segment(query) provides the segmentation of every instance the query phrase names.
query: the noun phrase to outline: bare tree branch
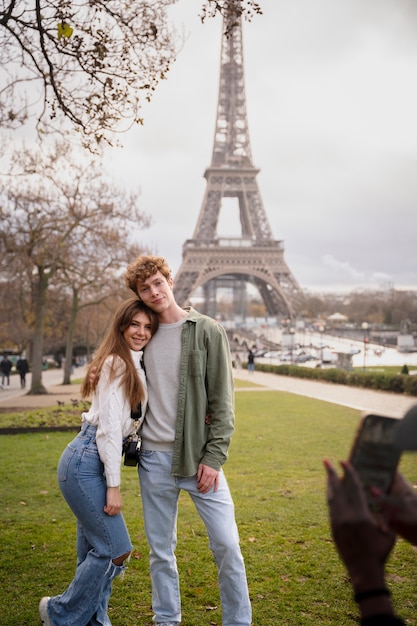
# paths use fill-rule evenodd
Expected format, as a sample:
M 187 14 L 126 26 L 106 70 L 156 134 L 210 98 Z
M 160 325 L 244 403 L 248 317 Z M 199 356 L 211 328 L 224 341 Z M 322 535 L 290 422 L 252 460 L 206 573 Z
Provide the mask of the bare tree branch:
M 142 101 L 150 99 L 159 81 L 165 78 L 180 43 L 173 28 L 168 25 L 167 10 L 177 0 L 151 0 L 144 2 L 110 0 L 106 2 L 82 0 L 70 3 L 66 0 L 25 0 L 7 3 L 3 0 L 3 6 L 0 10 L 0 43 L 2 53 L 0 115 L 2 126 L 14 127 L 31 114 L 36 115 L 38 132 L 62 129 L 62 120 L 67 119 L 81 134 L 86 145 L 93 147 L 103 142 L 112 143 L 114 132 L 121 132 L 134 123 L 141 123 L 140 108 Z
M 165 79 L 178 51 L 183 43 L 168 20 L 167 9 L 179 0 L 60 0 L 0 0 L 0 47 L 2 51 L 2 62 L 0 68 L 0 124 L 5 128 L 17 128 L 32 116 L 36 119 L 36 128 L 40 136 L 48 132 L 65 132 L 68 127 L 80 133 L 84 145 L 95 151 L 103 143 L 113 144 L 116 135 L 136 123 L 142 123 L 141 108 L 143 102 L 150 100 L 159 82 Z M 228 29 L 242 16 L 248 19 L 261 12 L 258 3 L 251 0 L 200 0 L 202 4 L 201 20 L 219 14 L 228 18 Z
M 208 18 L 212 18 L 219 14 L 225 18 L 225 35 L 229 34 L 232 29 L 237 25 L 241 17 L 244 17 L 246 20 L 251 21 L 255 15 L 260 15 L 262 12 L 260 4 L 254 0 L 205 0 L 200 16 L 203 23 Z

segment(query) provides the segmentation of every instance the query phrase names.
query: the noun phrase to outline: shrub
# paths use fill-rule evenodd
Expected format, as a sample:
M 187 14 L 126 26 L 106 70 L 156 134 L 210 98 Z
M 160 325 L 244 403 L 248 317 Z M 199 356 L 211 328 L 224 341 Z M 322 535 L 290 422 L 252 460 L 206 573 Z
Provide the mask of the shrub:
M 417 376 L 405 376 L 404 379 L 404 392 L 409 395 L 416 396 L 417 396 Z
M 256 370 L 275 374 L 283 376 L 290 376 L 301 378 L 326 381 L 332 383 L 384 391 L 401 394 L 405 393 L 409 395 L 417 396 L 417 377 L 409 376 L 403 373 L 385 373 L 356 370 L 348 371 L 338 368 L 324 369 L 320 367 L 312 368 L 289 364 L 276 365 L 268 364 L 256 364 Z

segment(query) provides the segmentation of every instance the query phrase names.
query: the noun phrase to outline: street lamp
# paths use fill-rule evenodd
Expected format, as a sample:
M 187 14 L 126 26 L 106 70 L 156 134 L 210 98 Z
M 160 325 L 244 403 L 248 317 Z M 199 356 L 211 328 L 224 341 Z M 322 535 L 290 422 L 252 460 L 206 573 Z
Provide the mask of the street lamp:
M 364 354 L 363 369 L 365 372 L 366 368 L 366 363 L 367 345 L 369 341 L 368 335 L 368 331 L 369 325 L 367 322 L 363 322 L 361 326 L 361 327 L 364 332 L 364 336 L 363 340 L 364 346 Z

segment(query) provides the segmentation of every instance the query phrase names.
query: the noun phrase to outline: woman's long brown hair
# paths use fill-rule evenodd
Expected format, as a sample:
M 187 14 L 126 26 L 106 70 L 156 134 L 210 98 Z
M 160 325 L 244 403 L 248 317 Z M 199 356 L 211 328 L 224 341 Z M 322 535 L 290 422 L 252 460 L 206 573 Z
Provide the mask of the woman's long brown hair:
M 81 387 L 81 398 L 89 397 L 95 391 L 105 360 L 111 355 L 121 358 L 125 365 L 122 377 L 122 384 L 131 407 L 135 409 L 144 398 L 144 390 L 132 358 L 130 349 L 123 335 L 125 331 L 130 325 L 134 316 L 139 313 L 145 313 L 149 318 L 151 326 L 151 335 L 155 333 L 158 327 L 158 319 L 155 313 L 137 298 L 131 298 L 122 303 L 116 311 L 112 324 L 101 344 L 97 349 L 93 359 L 89 366 Z M 119 358 L 114 358 L 111 363 L 110 376 L 110 381 L 120 374 L 120 362 Z

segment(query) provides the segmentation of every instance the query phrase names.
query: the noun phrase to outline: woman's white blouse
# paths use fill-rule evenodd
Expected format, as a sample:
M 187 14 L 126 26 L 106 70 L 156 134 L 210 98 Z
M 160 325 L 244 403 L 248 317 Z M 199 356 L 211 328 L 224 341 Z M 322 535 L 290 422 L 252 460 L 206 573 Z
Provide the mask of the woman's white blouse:
M 96 441 L 100 458 L 104 465 L 107 485 L 113 487 L 120 485 L 122 445 L 123 439 L 134 433 L 139 424 L 131 419 L 131 407 L 120 384 L 125 365 L 120 357 L 110 356 L 106 360 L 102 369 L 97 386 L 92 398 L 92 403 L 89 411 L 82 414 L 82 420 L 97 427 Z M 142 403 L 142 417 L 145 413 L 147 403 L 146 380 L 144 371 L 141 364 L 143 351 L 130 351 L 145 391 L 145 399 Z M 117 374 L 113 380 L 109 382 L 110 365 L 113 359 L 116 359 Z

